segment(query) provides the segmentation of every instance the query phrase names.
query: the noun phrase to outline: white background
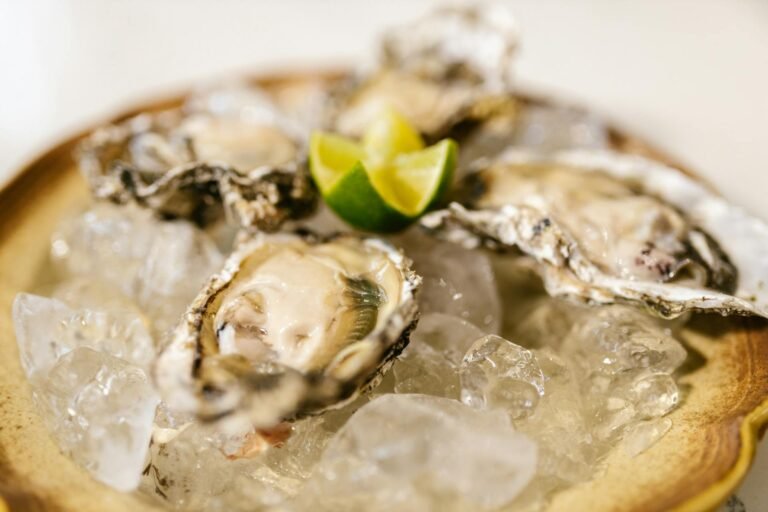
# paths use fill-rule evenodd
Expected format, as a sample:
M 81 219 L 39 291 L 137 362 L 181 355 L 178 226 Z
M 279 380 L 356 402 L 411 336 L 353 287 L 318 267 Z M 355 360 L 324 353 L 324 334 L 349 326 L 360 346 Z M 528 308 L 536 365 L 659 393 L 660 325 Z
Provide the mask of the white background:
M 70 131 L 153 94 L 167 92 L 195 81 L 247 71 L 291 68 L 305 64 L 317 66 L 360 62 L 368 54 L 375 34 L 388 24 L 423 13 L 436 1 L 420 0 L 282 0 L 275 2 L 236 0 L 201 1 L 197 0 L 0 0 L 0 184 L 22 163 Z M 520 84 L 563 95 L 589 105 L 621 125 L 641 135 L 700 172 L 728 196 L 768 220 L 768 0 L 593 0 L 508 0 L 521 25 L 523 42 L 517 65 Z M 751 511 L 768 510 L 754 501 L 761 493 L 758 476 L 741 493 Z M 763 454 L 761 477 L 768 478 L 768 456 Z

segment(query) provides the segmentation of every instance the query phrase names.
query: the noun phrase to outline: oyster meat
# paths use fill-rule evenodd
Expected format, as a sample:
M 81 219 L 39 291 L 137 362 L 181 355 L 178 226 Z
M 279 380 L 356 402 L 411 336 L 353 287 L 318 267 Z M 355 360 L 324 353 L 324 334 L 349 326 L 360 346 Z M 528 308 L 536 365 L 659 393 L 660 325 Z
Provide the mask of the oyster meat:
M 104 127 L 96 131 L 84 141 L 79 149 L 79 164 L 96 197 L 119 203 L 133 202 L 158 212 L 162 217 L 191 219 L 200 224 L 207 224 L 219 218 L 223 212 L 240 226 L 270 231 L 277 229 L 285 220 L 310 214 L 316 203 L 316 193 L 304 164 L 304 139 L 299 129 L 272 104 L 258 89 L 239 86 L 191 96 L 183 107 L 139 115 L 118 124 Z
M 167 403 L 173 408 L 198 414 L 202 419 L 215 419 L 238 412 L 258 427 L 270 427 L 281 421 L 319 412 L 355 396 L 360 390 L 376 383 L 405 345 L 418 314 L 414 294 L 421 281 L 410 269 L 410 262 L 399 252 L 383 241 L 344 234 L 325 239 L 289 234 L 261 235 L 242 243 L 189 307 L 169 346 L 161 355 L 155 371 L 157 383 Z
M 768 267 L 767 226 L 675 169 L 641 157 L 605 151 L 573 150 L 542 157 L 517 151 L 509 153 L 465 179 L 458 200 L 447 210 L 433 213 L 422 219 L 422 225 L 446 238 L 471 246 L 483 245 L 498 249 L 514 249 L 534 258 L 550 294 L 575 297 L 595 303 L 631 302 L 644 304 L 662 316 L 675 317 L 686 311 L 715 311 L 724 314 L 753 314 L 768 317 L 768 293 L 765 289 Z
M 428 140 L 435 140 L 447 134 L 460 123 L 487 117 L 493 113 L 514 110 L 516 104 L 509 94 L 511 86 L 511 59 L 517 47 L 517 30 L 510 14 L 500 5 L 445 7 L 418 21 L 394 29 L 385 34 L 379 48 L 379 63 L 375 70 L 353 78 L 336 91 L 333 114 L 335 129 L 347 135 L 358 138 L 382 108 L 391 107 L 403 113 Z

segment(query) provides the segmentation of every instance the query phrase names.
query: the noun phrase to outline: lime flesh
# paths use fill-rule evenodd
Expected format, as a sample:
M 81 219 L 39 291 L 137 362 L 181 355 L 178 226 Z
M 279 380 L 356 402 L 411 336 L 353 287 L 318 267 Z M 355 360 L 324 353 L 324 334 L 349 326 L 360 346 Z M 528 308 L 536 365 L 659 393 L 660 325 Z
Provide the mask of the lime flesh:
M 417 131 L 400 115 L 391 110 L 385 112 L 368 128 L 361 144 L 351 139 L 334 134 L 317 132 L 312 135 L 310 143 L 310 168 L 314 179 L 328 205 L 343 219 L 353 226 L 367 231 L 388 232 L 398 231 L 412 223 L 426 211 L 439 203 L 450 185 L 457 158 L 457 144 L 449 138 L 427 148 Z

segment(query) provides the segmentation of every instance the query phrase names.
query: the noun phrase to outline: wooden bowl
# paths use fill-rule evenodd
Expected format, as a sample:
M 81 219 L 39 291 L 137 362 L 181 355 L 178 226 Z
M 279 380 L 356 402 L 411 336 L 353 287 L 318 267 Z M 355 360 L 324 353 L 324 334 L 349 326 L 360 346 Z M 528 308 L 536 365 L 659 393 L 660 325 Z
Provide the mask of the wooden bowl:
M 660 511 L 664 510 L 699 511 L 712 510 L 725 500 L 744 477 L 752 461 L 758 437 L 768 422 L 768 322 L 754 318 L 722 318 L 711 315 L 696 317 L 683 334 L 694 364 L 682 380 L 687 390 L 681 406 L 668 416 L 674 421 L 671 430 L 656 444 L 633 459 L 617 449 L 609 456 L 604 469 L 594 480 L 575 486 L 555 496 L 548 511 Z M 60 453 L 35 410 L 27 381 L 21 367 L 11 320 L 11 304 L 16 294 L 32 287 L 46 262 L 50 237 L 59 220 L 83 208 L 90 201 L 88 189 L 71 156 L 82 134 L 66 140 L 24 167 L 0 193 L 0 397 L 0 498 L 0 510 L 108 511 L 162 510 L 140 496 L 117 492 L 96 481 L 64 455 Z M 323 72 L 261 77 L 253 80 L 274 93 L 295 91 L 311 80 L 335 80 L 340 74 Z M 612 128 L 611 143 L 617 150 L 649 156 L 670 163 L 669 159 L 631 135 Z M 147 104 L 111 119 L 116 121 L 144 111 L 171 107 L 180 104 L 180 96 Z M 521 96 L 522 103 L 540 103 L 544 101 Z

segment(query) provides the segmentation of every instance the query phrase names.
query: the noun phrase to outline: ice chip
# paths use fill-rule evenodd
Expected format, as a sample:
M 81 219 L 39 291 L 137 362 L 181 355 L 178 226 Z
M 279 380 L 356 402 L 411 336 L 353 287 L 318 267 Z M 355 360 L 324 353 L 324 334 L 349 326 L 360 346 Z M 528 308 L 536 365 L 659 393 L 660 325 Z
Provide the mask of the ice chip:
M 544 395 L 544 376 L 534 354 L 530 351 L 498 336 L 490 335 L 476 341 L 467 352 L 463 360 L 460 373 L 461 383 L 461 398 L 464 403 L 474 408 L 497 408 L 505 410 L 515 419 L 527 417 L 532 414 L 539 400 L 540 395 Z
M 130 312 L 139 317 L 145 316 L 134 300 L 103 281 L 93 280 L 85 276 L 75 276 L 58 283 L 51 292 L 51 297 L 60 300 L 72 308 L 126 313 Z
M 547 154 L 570 149 L 605 149 L 608 145 L 608 134 L 607 125 L 592 113 L 561 105 L 543 105 L 537 106 L 525 105 L 517 115 L 497 116 L 487 119 L 465 137 L 462 143 L 459 158 L 459 169 L 469 168 L 475 163 L 497 159 L 504 159 L 521 153 L 526 154 L 530 152 Z
M 220 267 L 223 260 L 222 256 L 211 240 L 195 227 L 185 222 L 164 222 L 155 228 L 155 239 L 147 249 L 144 263 L 138 276 L 141 283 L 137 296 L 140 305 L 157 318 L 167 319 L 164 326 L 172 326 L 198 292 L 208 277 Z
M 465 352 L 473 342 L 484 335 L 483 331 L 460 318 L 440 313 L 428 313 L 421 318 L 416 329 L 412 334 L 409 345 L 393 367 L 395 382 L 395 393 L 420 393 L 458 399 L 460 386 L 459 381 L 458 368 Z
M 531 416 L 515 422 L 516 426 L 521 432 L 529 434 L 539 445 L 539 465 L 536 477 L 529 492 L 546 494 L 562 486 L 586 480 L 590 477 L 594 463 L 598 456 L 592 433 L 592 426 L 589 422 L 586 408 L 589 398 L 581 395 L 579 387 L 580 381 L 576 366 L 572 361 L 561 356 L 549 348 L 536 350 L 536 359 L 540 366 L 544 377 L 544 392 Z
M 634 457 L 642 453 L 648 449 L 665 435 L 669 431 L 672 426 L 672 420 L 668 418 L 658 418 L 637 423 L 626 433 L 622 442 L 623 447 L 627 454 Z
M 45 412 L 45 419 L 61 448 L 99 480 L 121 491 L 130 491 L 138 486 L 149 444 L 158 397 L 143 370 L 121 359 L 89 348 L 82 347 L 73 349 L 58 360 L 46 375 L 40 375 L 32 381 L 35 397 Z
M 593 314 L 585 317 L 566 342 L 566 349 L 584 358 L 585 365 L 602 373 L 612 375 L 636 369 L 646 369 L 666 373 L 670 373 L 680 366 L 686 357 L 685 349 L 668 331 L 658 326 L 651 317 L 639 310 L 623 306 L 610 306 L 595 309 Z
M 513 146 L 534 150 L 538 152 L 552 152 L 569 149 L 603 149 L 607 147 L 608 141 L 607 126 L 592 114 L 578 109 L 562 106 L 529 106 L 524 109 L 516 126 L 514 135 L 511 142 Z
M 458 399 L 459 395 L 459 379 L 457 367 L 448 359 L 444 353 L 426 344 L 420 344 L 407 347 L 407 351 L 397 360 L 393 368 L 395 380 L 395 393 L 419 393 Z
M 461 363 L 464 355 L 474 342 L 486 334 L 483 330 L 462 318 L 441 313 L 430 313 L 422 315 L 416 329 L 412 334 L 410 343 L 408 348 L 424 345 L 430 347 L 444 356 L 451 365 L 458 367 Z
M 423 395 L 404 395 L 383 395 L 359 409 L 331 441 L 308 484 L 311 491 L 325 495 L 337 495 L 353 501 L 366 497 L 376 510 L 405 503 L 433 504 L 452 496 L 471 504 L 474 509 L 498 507 L 513 500 L 534 476 L 536 462 L 536 445 L 526 437 L 513 431 L 506 414 L 474 410 L 454 400 Z
M 283 424 L 270 431 L 254 431 L 251 426 L 243 425 L 238 426 L 204 425 L 194 422 L 175 428 L 155 429 L 149 462 L 143 476 L 142 485 L 143 491 L 162 497 L 165 502 L 178 509 L 237 511 L 248 511 L 281 504 L 295 496 L 311 473 L 332 433 L 325 427 L 325 416 L 309 418 L 292 424 Z M 240 426 L 250 429 L 246 436 Z
M 454 316 L 466 321 L 489 333 L 498 333 L 501 319 L 501 304 L 492 267 L 488 256 L 481 252 L 465 249 L 456 244 L 440 241 L 416 231 L 411 231 L 395 240 L 413 261 L 414 270 L 424 278 L 419 296 L 419 303 L 422 313 L 442 313 Z
M 223 256 L 207 235 L 188 222 L 181 221 L 165 222 L 153 218 L 149 212 L 127 207 L 99 204 L 81 215 L 62 224 L 52 238 L 52 260 L 69 278 L 85 278 L 133 299 L 155 323 L 157 331 L 163 331 L 175 324 L 187 305 L 193 298 L 208 277 L 221 266 Z
M 144 471 L 142 486 L 148 493 L 160 496 L 175 509 L 203 509 L 209 506 L 212 497 L 224 494 L 230 487 L 235 477 L 238 466 L 227 459 L 211 438 L 209 430 L 197 424 L 191 424 L 178 429 L 176 434 L 152 444 L 150 451 L 150 460 Z
M 663 416 L 675 408 L 680 399 L 679 389 L 675 380 L 672 375 L 661 373 L 654 373 L 650 374 L 643 374 L 632 383 L 630 394 L 639 413 L 645 417 L 651 418 Z
M 124 360 L 141 368 L 147 369 L 155 357 L 155 349 L 153 341 L 140 317 L 131 312 L 115 311 L 107 312 L 85 309 L 73 309 L 58 300 L 25 293 L 21 293 L 14 299 L 13 310 L 14 324 L 23 366 L 28 376 L 44 375 L 63 356 L 76 348 L 87 347 Z
M 579 305 L 573 304 L 561 299 L 548 297 L 535 301 L 527 300 L 533 304 L 516 323 L 513 330 L 513 339 L 517 340 L 526 347 L 536 347 L 545 346 L 555 348 L 560 347 L 574 323 L 584 314 L 585 308 Z

